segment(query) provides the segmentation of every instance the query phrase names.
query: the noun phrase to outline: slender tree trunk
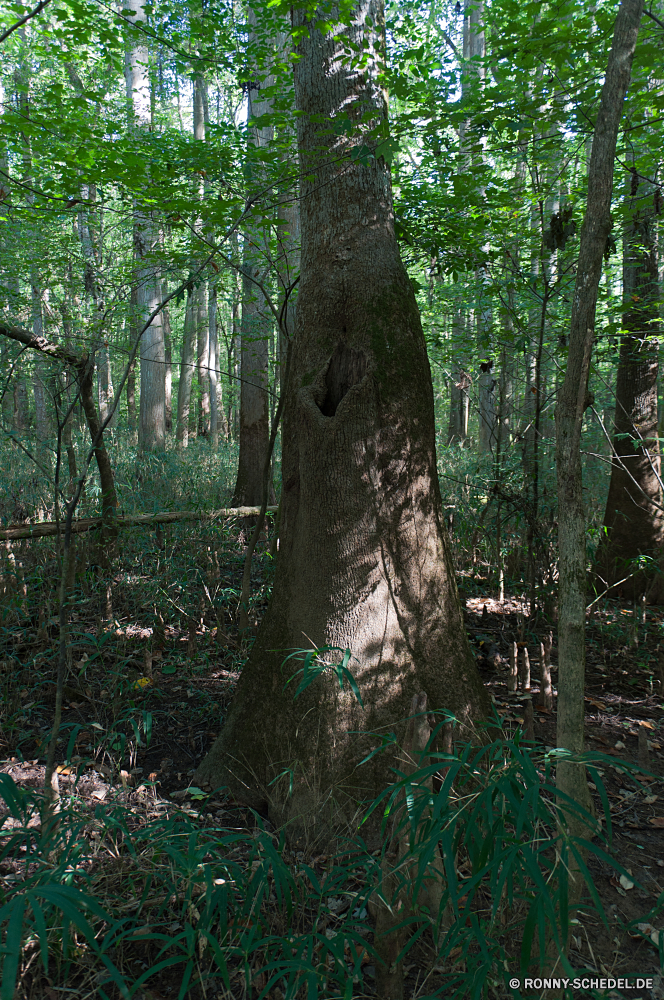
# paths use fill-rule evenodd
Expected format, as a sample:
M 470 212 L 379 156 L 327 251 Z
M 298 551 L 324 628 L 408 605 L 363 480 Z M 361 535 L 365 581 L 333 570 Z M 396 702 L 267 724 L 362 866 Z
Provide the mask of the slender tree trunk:
M 470 401 L 469 392 L 472 381 L 460 362 L 453 370 L 450 388 L 450 402 L 447 444 L 465 445 L 468 435 L 469 405 Z M 452 334 L 455 345 L 460 345 L 463 341 L 465 330 L 465 319 L 461 306 L 454 306 L 452 321 Z
M 615 29 L 594 135 L 588 181 L 588 198 L 580 245 L 575 288 L 573 296 L 568 359 L 564 382 L 559 390 L 556 414 L 556 448 L 558 491 L 559 605 L 557 746 L 574 754 L 582 753 L 584 746 L 584 682 L 585 660 L 586 574 L 585 518 L 580 443 L 584 411 L 590 403 L 588 379 L 594 334 L 596 304 L 603 256 L 611 226 L 610 212 L 617 136 L 643 8 L 643 0 L 623 0 L 617 14 Z M 591 805 L 585 770 L 582 764 L 561 760 L 557 766 L 557 784 L 559 791 L 590 811 Z M 567 816 L 571 833 L 588 837 L 588 827 L 570 811 Z M 577 901 L 582 882 L 578 872 L 570 894 L 572 903 Z
M 236 273 L 233 288 L 232 315 L 232 330 L 231 341 L 233 349 L 233 385 L 234 389 L 232 419 L 229 415 L 229 422 L 234 440 L 239 442 L 240 424 L 241 364 L 241 312 L 242 282 Z
M 432 379 L 418 309 L 394 234 L 390 173 L 382 157 L 363 163 L 352 155 L 367 139 L 365 129 L 385 123 L 382 40 L 383 6 L 380 0 L 361 0 L 354 12 L 351 26 L 337 26 L 325 37 L 311 24 L 304 32 L 305 14 L 294 8 L 293 19 L 299 38 L 295 73 L 301 177 L 302 263 L 295 336 L 285 392 L 282 515 L 276 575 L 270 606 L 243 672 L 220 738 L 197 771 L 196 782 L 229 783 L 244 799 L 268 808 L 276 823 L 290 821 L 289 835 L 330 834 L 336 821 L 352 822 L 360 805 L 392 781 L 393 752 L 359 766 L 374 740 L 364 733 L 398 731 L 406 722 L 414 694 L 426 692 L 431 710 L 450 708 L 467 728 L 485 712 L 488 702 L 469 649 L 454 578 L 437 477 Z M 298 661 L 283 662 L 290 651 L 304 647 L 349 649 L 355 658 L 348 663 L 358 682 L 363 708 L 348 689 L 341 691 L 335 673 L 323 674 L 295 700 Z M 330 134 L 329 119 L 348 106 L 361 123 L 355 136 Z M 347 46 L 366 53 L 367 64 L 362 73 L 347 71 Z M 329 663 L 344 654 L 320 653 Z
M 614 456 L 604 522 L 605 530 L 598 553 L 599 586 L 601 590 L 633 573 L 630 561 L 643 554 L 659 561 L 664 541 L 664 523 L 658 431 L 658 406 L 657 391 L 659 344 L 659 290 L 656 237 L 656 218 L 653 202 L 653 185 L 640 179 L 635 165 L 628 180 L 627 219 L 624 236 L 623 287 L 624 316 L 616 389 Z M 655 563 L 652 570 L 638 573 L 620 586 L 620 592 L 631 599 L 646 595 L 655 604 L 664 598 L 661 570 Z
M 495 447 L 495 394 L 496 382 L 493 371 L 492 348 L 492 306 L 488 287 L 490 281 L 487 269 L 483 264 L 475 271 L 477 300 L 476 319 L 476 333 L 479 354 L 484 360 L 480 367 L 478 384 L 479 422 L 478 445 L 481 454 L 490 454 Z M 469 5 L 464 13 L 462 88 L 462 101 L 468 101 L 475 92 L 484 85 L 486 71 L 484 65 L 485 54 L 484 1 Z M 471 123 L 465 120 L 460 127 L 460 149 L 462 169 L 467 169 L 470 164 L 482 162 L 482 155 L 477 146 L 471 151 Z
M 13 396 L 13 428 L 15 432 L 19 434 L 23 433 L 28 429 L 29 423 L 29 406 L 27 384 L 24 376 L 18 375 L 15 382 Z
M 4 427 L 12 427 L 13 421 L 13 390 L 11 387 L 11 383 L 7 377 L 13 361 L 11 348 L 9 343 L 3 343 L 0 346 L 0 370 L 3 374 L 5 379 L 1 387 L 2 395 L 2 416 Z
M 481 454 L 491 454 L 496 448 L 496 395 L 497 381 L 493 358 L 486 356 L 492 352 L 492 312 L 489 295 L 486 286 L 489 280 L 485 267 L 477 270 L 479 300 L 477 314 L 477 340 L 480 356 L 484 355 L 485 359 L 480 365 L 480 372 L 478 381 L 479 393 L 479 450 Z
M 114 523 L 117 500 L 111 463 L 105 447 L 101 425 L 94 398 L 93 383 L 94 364 L 89 354 L 77 355 L 68 348 L 50 342 L 41 334 L 10 326 L 0 323 L 0 335 L 8 337 L 39 352 L 42 357 L 55 361 L 65 361 L 76 374 L 82 404 L 100 476 L 103 528 L 103 532 L 108 539 L 116 534 Z
M 137 421 L 136 398 L 136 361 L 134 360 L 130 365 L 126 385 L 127 416 L 130 439 L 135 444 L 137 440 Z
M 50 375 L 46 373 L 44 362 L 38 357 L 35 361 L 33 376 L 33 388 L 35 412 L 35 433 L 40 461 L 49 469 L 51 465 L 51 455 L 47 447 L 47 443 L 51 436 L 52 429 L 50 416 L 49 397 L 47 385 L 51 380 Z M 39 279 L 33 272 L 32 285 L 32 329 L 35 337 L 44 337 L 43 310 L 40 288 L 34 283 Z
M 209 432 L 210 406 L 209 353 L 209 315 L 207 289 L 205 281 L 194 290 L 197 349 L 198 411 L 196 425 L 197 435 L 206 436 Z
M 219 446 L 219 435 L 221 426 L 223 432 L 224 417 L 223 400 L 221 393 L 221 383 L 218 377 L 219 364 L 218 358 L 217 305 L 217 284 L 210 282 L 208 301 L 209 355 L 210 405 L 210 442 L 212 449 L 216 452 Z
M 173 424 L 172 417 L 172 335 L 169 309 L 167 305 L 162 311 L 162 315 L 164 334 L 165 358 L 165 428 L 167 433 L 171 433 Z M 162 281 L 162 299 L 166 298 L 168 294 L 168 283 L 164 278 Z
M 130 441 L 134 446 L 137 442 L 137 431 L 138 433 L 136 398 L 136 359 L 130 363 L 126 384 L 127 419 Z M 130 343 L 134 345 L 139 330 L 138 299 L 138 292 L 136 286 L 132 285 L 130 293 L 130 302 L 129 325 Z
M 178 402 L 176 436 L 177 446 L 182 449 L 188 447 L 192 384 L 195 364 L 195 352 L 196 348 L 195 331 L 194 297 L 190 288 L 187 294 L 184 323 L 182 357 L 178 390 Z
M 35 433 L 37 444 L 37 452 L 41 463 L 49 469 L 51 464 L 51 457 L 46 445 L 51 433 L 51 426 L 43 364 L 41 359 L 36 359 L 32 380 L 35 410 Z M 42 337 L 44 333 L 42 292 L 37 263 L 33 260 L 30 265 L 31 307 L 31 323 L 34 336 Z M 22 55 L 16 74 L 18 104 L 22 115 L 30 121 L 30 105 L 29 94 L 30 80 L 28 66 Z M 32 188 L 34 183 L 31 144 L 29 134 L 23 134 L 22 155 L 23 179 L 26 184 L 26 203 L 31 209 L 36 201 Z M 25 46 L 25 32 L 22 27 L 18 32 Z
M 73 439 L 73 430 L 74 416 L 73 411 L 65 421 L 62 430 L 62 441 L 66 451 L 68 464 L 69 478 L 68 488 L 71 493 L 74 489 L 77 476 L 77 464 L 76 451 Z M 69 302 L 67 296 L 62 300 L 60 308 L 61 312 L 65 347 L 71 350 L 72 342 L 72 320 Z M 64 391 L 64 380 L 61 378 L 62 392 L 65 409 L 69 409 L 72 401 L 71 387 L 68 391 Z M 83 498 L 83 491 L 80 497 Z
M 207 293 L 206 283 L 201 281 L 194 289 L 197 342 L 197 375 L 199 391 L 198 402 L 197 433 L 204 436 L 210 432 L 210 388 L 209 365 L 209 327 Z M 205 112 L 207 101 L 207 86 L 203 74 L 196 74 L 194 78 L 193 97 L 193 124 L 195 140 L 205 142 L 206 137 Z M 205 190 L 204 180 L 201 179 L 198 192 L 199 200 L 203 201 Z
M 113 389 L 110 356 L 108 341 L 106 338 L 100 347 L 98 359 L 98 396 L 99 410 L 101 421 L 105 422 L 113 405 Z
M 495 447 L 496 433 L 496 410 L 495 393 L 497 382 L 494 373 L 494 363 L 492 358 L 480 363 L 480 373 L 478 381 L 479 391 L 479 450 L 481 454 L 491 454 Z M 478 336 L 478 346 L 481 353 L 483 343 L 486 347 L 486 338 Z
M 81 198 L 84 202 L 78 212 L 78 229 L 84 264 L 84 288 L 94 304 L 91 324 L 93 349 L 97 362 L 97 392 L 100 417 L 104 421 L 113 405 L 113 390 L 108 339 L 101 328 L 104 305 L 103 289 L 98 279 L 99 270 L 102 264 L 101 248 L 99 242 L 100 228 L 94 225 L 94 205 L 96 201 L 96 187 L 92 184 L 81 184 Z M 79 94 L 83 93 L 83 85 L 73 67 L 68 65 L 69 74 Z

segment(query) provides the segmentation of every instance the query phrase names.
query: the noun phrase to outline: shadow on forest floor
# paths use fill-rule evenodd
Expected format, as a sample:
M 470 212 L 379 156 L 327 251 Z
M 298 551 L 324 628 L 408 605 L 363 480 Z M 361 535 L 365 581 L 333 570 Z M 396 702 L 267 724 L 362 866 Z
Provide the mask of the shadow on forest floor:
M 190 787 L 193 771 L 215 739 L 248 648 L 239 638 L 234 617 L 242 567 L 242 546 L 231 528 L 172 528 L 162 551 L 147 531 L 133 530 L 112 570 L 87 572 L 79 579 L 71 642 L 72 665 L 67 683 L 58 756 L 62 807 L 76 806 L 86 850 L 79 867 L 89 891 L 134 924 L 123 940 L 122 969 L 137 981 L 148 960 L 148 947 L 132 940 L 141 926 L 151 926 L 149 884 L 121 845 L 152 823 L 184 822 L 189 833 L 220 830 L 236 840 L 229 850 L 247 878 L 261 861 L 255 844 L 277 839 L 270 825 L 228 798 Z M 664 612 L 650 607 L 638 622 L 632 609 L 607 600 L 588 622 L 586 733 L 588 746 L 616 761 L 602 768 L 614 830 L 612 852 L 634 879 L 633 887 L 597 856 L 590 858 L 591 873 L 609 919 L 608 929 L 591 908 L 573 925 L 571 964 L 614 978 L 630 974 L 656 977 L 654 990 L 630 990 L 629 997 L 664 997 L 660 975 L 661 921 L 651 934 L 634 932 L 634 923 L 664 897 L 663 701 L 659 648 Z M 52 721 L 57 640 L 54 613 L 55 556 L 52 543 L 14 545 L 14 580 L 8 586 L 0 646 L 3 724 L 0 773 L 10 776 L 21 789 L 38 790 L 43 786 L 45 754 Z M 538 692 L 538 648 L 548 625 L 529 622 L 517 598 L 500 603 L 480 595 L 467 598 L 466 625 L 478 664 L 509 738 L 524 726 L 523 693 L 507 694 L 506 679 L 510 644 L 520 640 L 530 647 L 534 695 Z M 322 930 L 330 942 L 344 926 L 371 945 L 373 928 L 365 910 L 336 901 L 363 890 L 357 870 L 346 870 L 347 884 L 326 889 L 328 905 Z M 188 884 L 160 897 L 160 918 L 173 935 L 200 918 L 205 880 L 189 871 Z M 185 987 L 185 997 L 259 997 L 266 984 L 238 955 L 229 964 L 229 982 Z M 61 996 L 55 969 L 37 971 L 35 944 L 24 943 L 18 997 L 28 999 Z M 422 971 L 431 961 L 431 946 L 423 939 L 407 961 L 407 996 L 447 996 L 432 976 L 423 979 Z M 328 856 L 283 850 L 282 861 L 294 879 L 325 880 L 333 870 Z M 153 977 L 136 995 L 155 1000 L 179 995 L 177 966 Z M 20 878 L 24 858 L 7 853 L 6 822 L 0 886 L 5 901 Z M 265 553 L 256 560 L 254 623 L 264 610 L 269 584 L 269 559 Z M 534 711 L 534 740 L 543 747 L 555 747 L 555 711 Z M 99 965 L 80 954 L 78 996 L 95 996 Z M 364 982 L 353 988 L 353 997 L 374 996 L 372 959 L 361 947 L 357 958 Z M 107 838 L 100 818 L 118 809 L 126 819 Z M 626 773 L 624 762 L 645 766 L 652 775 Z M 202 848 L 193 869 L 202 870 L 210 859 Z M 497 982 L 491 996 L 510 996 Z M 280 1000 L 282 993 L 276 985 L 267 996 Z M 27 825 L 39 827 L 33 811 Z M 245 914 L 244 931 L 255 917 Z M 183 861 L 172 856 L 173 871 Z M 555 644 L 552 659 L 555 692 Z

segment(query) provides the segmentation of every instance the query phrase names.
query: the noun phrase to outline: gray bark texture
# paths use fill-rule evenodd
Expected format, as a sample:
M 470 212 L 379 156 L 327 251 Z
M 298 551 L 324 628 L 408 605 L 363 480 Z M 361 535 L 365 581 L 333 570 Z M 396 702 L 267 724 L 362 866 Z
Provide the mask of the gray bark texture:
M 557 745 L 574 753 L 582 753 L 584 745 L 584 685 L 585 663 L 586 573 L 585 517 L 580 444 L 584 410 L 589 406 L 588 379 L 593 340 L 598 287 L 602 270 L 602 262 L 611 225 L 610 211 L 617 137 L 643 8 L 643 0 L 623 0 L 617 15 L 613 40 L 595 128 L 588 180 L 588 199 L 581 237 L 572 311 L 567 369 L 559 392 L 556 413 L 556 446 L 559 522 L 558 534 L 559 568 L 558 686 Z M 557 787 L 585 807 L 591 808 L 584 767 L 562 760 L 557 767 Z
M 161 452 L 165 449 L 166 437 L 165 348 L 161 313 L 157 315 L 141 337 L 140 354 L 139 442 L 141 450 Z M 134 216 L 134 249 L 136 261 L 136 276 L 138 288 L 137 303 L 141 319 L 145 320 L 161 302 L 161 281 L 154 262 L 153 255 L 158 242 L 158 231 L 151 211 L 137 207 Z M 127 54 L 125 69 L 128 107 L 137 127 L 147 129 L 152 127 L 152 116 L 148 48 L 137 41 Z M 145 14 L 141 0 L 128 0 L 128 6 L 135 14 L 134 23 L 139 24 L 145 22 Z
M 295 79 L 301 171 L 301 272 L 295 332 L 287 380 L 283 432 L 283 485 L 280 542 L 272 600 L 246 665 L 221 736 L 196 772 L 195 781 L 230 785 L 238 796 L 269 813 L 276 823 L 291 823 L 290 837 L 331 836 L 337 824 L 352 823 L 359 803 L 372 799 L 392 781 L 393 749 L 361 765 L 367 751 L 380 743 L 377 732 L 403 735 L 414 695 L 425 692 L 430 712 L 447 708 L 457 712 L 465 737 L 489 706 L 467 642 L 444 522 L 436 467 L 433 394 L 430 369 L 418 309 L 395 239 L 390 173 L 382 157 L 352 158 L 385 124 L 386 108 L 381 84 L 383 7 L 381 0 L 361 0 L 350 24 L 323 35 L 310 24 L 298 43 Z M 350 666 L 357 680 L 365 707 L 328 671 L 295 699 L 297 660 L 283 661 L 294 649 L 330 646 L 353 651 Z M 357 127 L 353 136 L 328 126 L 345 110 Z M 358 67 L 350 47 L 366 44 L 365 55 Z M 307 25 L 303 11 L 292 13 L 296 29 Z M 328 651 L 323 658 L 337 663 L 341 654 Z

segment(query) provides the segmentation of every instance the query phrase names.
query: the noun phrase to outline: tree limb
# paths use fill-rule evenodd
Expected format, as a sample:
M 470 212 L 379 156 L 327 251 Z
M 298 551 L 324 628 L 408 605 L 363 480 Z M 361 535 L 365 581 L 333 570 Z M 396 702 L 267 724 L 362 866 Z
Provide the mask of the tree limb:
M 23 25 L 28 21 L 41 12 L 50 1 L 51 0 L 42 0 L 39 4 L 7 29 L 5 31 L 0 37 L 0 43 L 10 36 L 12 33 Z
M 222 518 L 259 516 L 262 508 L 258 506 L 243 506 L 234 508 L 225 508 L 210 512 L 186 511 L 164 512 L 153 514 L 130 515 L 117 517 L 114 526 L 118 528 L 146 525 L 166 524 L 181 521 L 214 520 Z M 0 530 L 0 541 L 55 536 L 59 530 L 58 523 L 54 521 L 23 525 L 11 525 Z M 73 533 L 81 533 L 100 527 L 104 521 L 102 516 L 73 520 L 70 528 Z M 267 506 L 264 510 L 268 513 L 276 513 L 278 506 Z

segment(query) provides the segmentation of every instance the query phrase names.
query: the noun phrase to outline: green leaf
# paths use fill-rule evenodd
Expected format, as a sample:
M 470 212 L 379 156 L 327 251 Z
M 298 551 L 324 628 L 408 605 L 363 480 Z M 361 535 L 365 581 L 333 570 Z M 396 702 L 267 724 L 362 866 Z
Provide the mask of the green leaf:
M 18 895 L 12 901 L 10 918 L 8 924 L 3 951 L 5 955 L 3 966 L 2 985 L 0 991 L 0 1000 L 13 1000 L 14 993 L 21 954 L 21 950 L 23 931 L 23 918 L 27 898 L 23 895 Z

